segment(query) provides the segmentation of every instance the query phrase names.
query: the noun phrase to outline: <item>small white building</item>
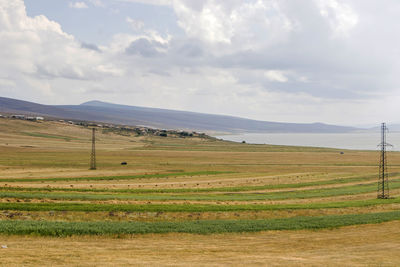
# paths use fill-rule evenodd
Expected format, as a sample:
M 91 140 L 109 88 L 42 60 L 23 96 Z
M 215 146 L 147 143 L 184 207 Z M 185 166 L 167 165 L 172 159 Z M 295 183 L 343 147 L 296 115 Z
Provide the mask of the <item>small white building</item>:
M 33 121 L 42 121 L 45 119 L 42 117 L 33 117 L 29 116 L 31 117 L 26 117 L 26 120 Z

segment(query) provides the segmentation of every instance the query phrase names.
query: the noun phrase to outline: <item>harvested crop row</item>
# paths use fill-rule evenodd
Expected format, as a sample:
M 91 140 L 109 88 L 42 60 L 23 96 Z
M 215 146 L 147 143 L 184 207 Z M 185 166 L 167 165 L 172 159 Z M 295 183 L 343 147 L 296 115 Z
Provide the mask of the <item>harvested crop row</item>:
M 358 201 L 350 201 L 326 203 L 292 204 L 264 205 L 215 205 L 209 204 L 205 205 L 193 204 L 148 204 L 144 205 L 138 204 L 104 204 L 68 203 L 0 203 L 0 210 L 12 210 L 35 211 L 83 211 L 87 212 L 106 211 L 139 212 L 201 212 L 224 211 L 241 211 L 274 210 L 287 210 L 310 209 L 344 208 L 353 207 L 364 207 L 389 204 L 396 204 L 400 203 L 400 198 L 394 198 L 392 199 L 374 199 Z
M 224 192 L 241 192 L 258 190 L 299 188 L 312 186 L 329 185 L 343 184 L 347 183 L 369 181 L 376 178 L 376 175 L 367 175 L 369 176 L 364 176 L 349 178 L 343 178 L 310 182 L 287 184 L 273 184 L 258 186 L 222 187 L 204 188 L 186 188 L 164 189 L 108 189 L 80 188 L 71 188 L 31 187 L 0 187 L 0 191 L 12 191 L 57 192 L 95 192 L 102 193 L 100 192 L 121 193 L 136 193 L 140 194 L 157 193 L 181 193 Z M 392 173 L 391 177 L 397 176 L 400 173 Z
M 161 173 L 151 174 L 138 175 L 124 176 L 111 176 L 89 177 L 74 177 L 66 178 L 64 177 L 56 178 L 6 178 L 0 179 L 1 182 L 46 182 L 53 181 L 51 182 L 64 181 L 85 181 L 102 180 L 100 181 L 107 180 L 130 180 L 146 178 L 161 178 L 181 176 L 193 176 L 210 175 L 214 175 L 231 173 L 233 172 L 211 171 L 199 171 L 197 172 L 189 172 L 169 173 L 159 174 Z
M 61 193 L 51 192 L 47 193 L 33 192 L 0 192 L 0 197 L 5 198 L 36 199 L 45 199 L 43 198 L 62 200 L 111 200 L 113 199 L 126 200 L 130 199 L 135 200 L 159 200 L 163 201 L 172 200 L 184 200 L 207 201 L 213 200 L 218 201 L 238 201 L 261 200 L 274 200 L 297 199 L 316 198 L 346 195 L 352 195 L 368 193 L 372 192 L 376 190 L 376 184 L 361 184 L 359 185 L 345 186 L 341 187 L 318 189 L 314 189 L 298 191 L 283 191 L 277 192 L 244 194 L 238 193 L 212 194 L 170 194 L 172 195 L 164 194 L 101 194 L 89 193 L 85 194 L 79 193 Z M 391 189 L 396 189 L 400 188 L 400 180 L 391 180 Z

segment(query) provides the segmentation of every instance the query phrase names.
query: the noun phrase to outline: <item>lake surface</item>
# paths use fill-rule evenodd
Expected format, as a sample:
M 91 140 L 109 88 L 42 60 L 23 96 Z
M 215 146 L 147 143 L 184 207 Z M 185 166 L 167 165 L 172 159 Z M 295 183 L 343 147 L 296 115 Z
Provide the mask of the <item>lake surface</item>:
M 238 142 L 246 141 L 246 143 L 257 144 L 289 145 L 297 146 L 301 146 L 324 147 L 346 149 L 369 150 L 379 150 L 377 146 L 380 142 L 381 136 L 379 132 L 366 133 L 352 133 L 330 134 L 308 133 L 307 134 L 301 133 L 250 133 L 235 135 L 228 135 L 216 136 L 216 138 Z M 393 145 L 393 148 L 388 147 L 388 151 L 400 151 L 400 132 L 387 133 L 387 142 Z

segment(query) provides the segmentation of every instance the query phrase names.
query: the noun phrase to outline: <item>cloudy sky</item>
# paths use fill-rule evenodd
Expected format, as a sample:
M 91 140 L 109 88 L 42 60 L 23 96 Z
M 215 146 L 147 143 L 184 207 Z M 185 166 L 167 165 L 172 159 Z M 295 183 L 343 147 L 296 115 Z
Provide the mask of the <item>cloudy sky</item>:
M 0 96 L 16 98 L 46 104 L 77 104 L 94 99 L 123 104 L 232 115 L 261 120 L 295 122 L 320 122 L 350 125 L 376 124 L 383 121 L 400 123 L 400 26 L 400 0 L 223 0 L 16 0 L 0 0 Z

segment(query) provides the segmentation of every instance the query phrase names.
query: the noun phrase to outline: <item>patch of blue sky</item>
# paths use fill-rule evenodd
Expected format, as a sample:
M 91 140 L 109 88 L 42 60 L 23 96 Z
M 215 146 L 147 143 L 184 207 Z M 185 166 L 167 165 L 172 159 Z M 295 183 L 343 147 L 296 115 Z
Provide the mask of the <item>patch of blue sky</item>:
M 111 1 L 106 1 L 104 7 L 96 6 L 92 5 L 89 1 L 39 0 L 25 0 L 26 9 L 29 16 L 44 15 L 51 20 L 58 22 L 62 27 L 63 31 L 73 35 L 79 40 L 84 43 L 99 45 L 105 45 L 111 41 L 113 35 L 120 33 L 136 34 L 137 32 L 127 21 L 127 17 L 144 23 L 144 29 L 151 29 L 156 31 L 162 36 L 169 34 L 174 36 L 184 34 L 177 24 L 177 18 L 172 8 L 168 6 L 160 6 L 138 3 Z M 75 3 L 77 2 L 84 2 L 88 8 L 84 8 L 78 9 L 70 7 L 70 3 Z

